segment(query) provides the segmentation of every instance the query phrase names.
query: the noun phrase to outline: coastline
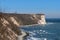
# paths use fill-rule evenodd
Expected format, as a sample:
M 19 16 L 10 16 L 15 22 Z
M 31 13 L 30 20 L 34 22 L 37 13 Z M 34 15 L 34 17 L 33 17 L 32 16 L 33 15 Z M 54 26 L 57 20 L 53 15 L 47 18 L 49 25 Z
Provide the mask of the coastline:
M 26 27 L 24 26 L 28 27 L 26 26 L 32 26 L 41 25 L 39 24 L 34 24 L 30 25 L 20 25 L 20 27 Z
M 27 37 L 28 35 L 29 37 L 29 33 L 26 32 L 20 29 L 22 34 L 23 35 L 18 35 L 18 40 L 25 40 Z M 34 24 L 30 25 L 19 25 L 21 26 L 17 28 L 23 27 L 34 26 L 38 25 L 42 25 L 42 26 L 46 24 Z
M 19 25 L 21 26 L 17 28 L 23 27 L 34 26 L 40 25 L 43 26 L 47 24 L 33 24 L 31 25 Z
M 22 35 L 18 35 L 17 38 L 17 40 L 25 40 L 27 37 L 28 36 L 30 35 L 28 33 L 21 30 Z
M 24 31 L 20 29 L 22 34 L 23 35 L 18 35 L 18 40 L 24 40 L 28 37 L 26 36 L 29 36 L 29 33 Z M 22 25 L 19 27 L 17 28 L 23 27 L 34 26 L 39 25 L 43 25 L 41 24 L 33 24 L 31 25 Z
M 36 25 L 41 25 L 41 24 L 37 24 L 38 20 L 40 20 L 41 19 L 42 14 L 9 14 L 7 13 L 5 14 L 5 13 L 2 13 L 0 14 L 0 18 L 1 20 L 0 21 L 1 23 L 0 24 L 1 24 L 1 29 L 0 30 L 1 30 L 1 35 L 4 30 L 4 35 L 3 36 L 5 35 L 6 36 L 6 39 L 9 39 L 12 40 L 12 38 L 14 39 L 16 39 L 16 37 L 18 37 L 19 40 L 24 40 L 24 38 L 28 35 L 27 32 L 24 32 L 23 30 L 21 30 L 21 34 L 19 30 L 20 27 L 25 27 L 25 26 L 28 27 L 28 26 L 36 26 Z M 5 35 L 5 33 L 7 34 L 8 31 L 8 35 Z M 31 25 L 27 25 L 27 24 L 31 24 Z M 12 30 L 8 30 L 8 28 Z M 15 37 L 15 33 L 17 36 Z M 10 35 L 14 37 L 10 37 Z M 9 36 L 10 38 L 7 37 L 7 36 Z M 18 34 L 20 33 L 21 35 Z M 11 33 L 13 34 L 11 35 Z M 2 39 L 4 39 L 4 37 Z M 27 16 L 29 16 L 27 17 Z M 2 26 L 2 25 L 4 25 Z M 21 26 L 19 27 L 19 26 Z M 6 28 L 6 30 L 5 29 Z M 7 27 L 7 28 L 6 27 Z M 3 31 L 2 30 L 3 30 Z M 6 31 L 7 30 L 7 31 Z M 5 31 L 6 31 L 6 32 Z

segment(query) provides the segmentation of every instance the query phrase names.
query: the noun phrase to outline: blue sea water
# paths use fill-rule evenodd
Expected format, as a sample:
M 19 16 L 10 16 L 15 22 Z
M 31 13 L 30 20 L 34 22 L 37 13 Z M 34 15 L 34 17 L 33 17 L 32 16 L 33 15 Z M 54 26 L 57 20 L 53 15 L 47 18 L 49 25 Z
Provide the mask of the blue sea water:
M 29 33 L 29 36 L 25 39 L 28 40 L 60 40 L 60 19 L 47 19 L 46 22 L 47 20 L 47 24 L 45 25 L 36 25 L 25 27 L 21 27 L 22 30 Z M 59 20 L 59 21 L 58 22 L 58 20 Z

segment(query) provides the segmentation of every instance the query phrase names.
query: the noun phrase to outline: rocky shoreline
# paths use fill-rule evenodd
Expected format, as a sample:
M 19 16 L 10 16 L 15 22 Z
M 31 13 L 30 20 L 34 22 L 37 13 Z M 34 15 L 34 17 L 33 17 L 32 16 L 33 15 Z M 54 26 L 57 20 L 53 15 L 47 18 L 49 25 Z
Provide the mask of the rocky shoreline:
M 28 36 L 30 35 L 26 32 L 22 31 L 21 30 L 22 35 L 18 35 L 17 38 L 17 40 L 25 40 L 27 37 Z

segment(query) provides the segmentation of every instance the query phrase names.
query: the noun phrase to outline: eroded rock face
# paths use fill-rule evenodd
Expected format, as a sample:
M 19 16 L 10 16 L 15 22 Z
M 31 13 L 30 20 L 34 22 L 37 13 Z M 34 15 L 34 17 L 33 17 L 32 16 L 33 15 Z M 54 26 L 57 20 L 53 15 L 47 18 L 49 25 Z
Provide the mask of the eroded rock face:
M 46 24 L 45 15 L 44 16 L 42 13 L 41 18 L 42 19 L 38 20 L 38 24 Z
M 9 21 L 10 21 L 10 25 L 12 23 L 16 25 L 16 26 L 25 25 L 38 24 L 36 23 L 41 24 L 46 24 L 45 17 L 45 15 L 43 14 L 3 14 L 5 18 Z M 40 22 L 39 23 L 39 21 L 40 21 Z
M 7 15 L 7 17 L 2 14 L 0 14 L 0 40 L 17 40 L 17 36 L 21 34 L 19 29 L 17 29 L 17 25 L 16 25 L 12 22 L 11 21 L 13 20 L 7 20 L 10 19 Z
M 20 35 L 21 35 L 21 33 L 19 29 L 16 28 L 21 26 L 19 25 L 26 25 L 37 24 L 37 23 L 40 24 L 45 24 L 46 23 L 45 20 L 45 16 L 41 16 L 41 14 L 12 14 L 0 13 L 0 40 L 17 40 L 17 36 Z M 39 22 L 40 23 L 38 23 L 38 22 Z

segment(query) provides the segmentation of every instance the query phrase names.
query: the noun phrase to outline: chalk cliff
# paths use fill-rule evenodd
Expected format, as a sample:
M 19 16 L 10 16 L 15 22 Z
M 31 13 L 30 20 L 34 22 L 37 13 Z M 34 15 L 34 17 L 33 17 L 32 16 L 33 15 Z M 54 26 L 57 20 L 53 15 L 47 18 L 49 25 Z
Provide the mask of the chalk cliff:
M 38 24 L 46 24 L 45 15 L 43 14 L 41 14 L 39 21 L 38 19 Z
M 13 14 L 4 13 L 0 13 L 0 40 L 17 40 L 17 36 L 22 34 L 21 33 L 21 31 L 16 27 L 20 27 L 20 25 L 25 25 L 38 24 L 36 23 L 41 24 L 46 24 L 45 17 L 45 15 L 43 14 L 15 14 L 11 13 Z

